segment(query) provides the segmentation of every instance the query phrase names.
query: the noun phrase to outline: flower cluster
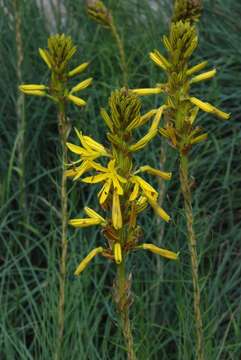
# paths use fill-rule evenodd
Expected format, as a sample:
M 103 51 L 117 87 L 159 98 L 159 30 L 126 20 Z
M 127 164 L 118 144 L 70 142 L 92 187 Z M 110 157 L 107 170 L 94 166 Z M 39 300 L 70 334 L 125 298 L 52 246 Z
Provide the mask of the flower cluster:
M 225 120 L 229 119 L 230 115 L 220 110 L 209 103 L 196 98 L 190 94 L 191 86 L 199 82 L 208 80 L 214 77 L 216 73 L 216 68 L 197 75 L 200 72 L 207 66 L 207 60 L 191 67 L 189 65 L 190 59 L 198 44 L 198 38 L 196 29 L 189 18 L 187 21 L 180 20 L 176 21 L 172 21 L 169 34 L 168 36 L 163 36 L 163 44 L 167 52 L 167 57 L 163 56 L 157 49 L 150 53 L 150 58 L 160 69 L 166 73 L 167 78 L 167 82 L 162 84 L 157 84 L 156 88 L 150 89 L 135 89 L 134 92 L 140 95 L 145 95 L 163 93 L 166 95 L 166 99 L 164 112 L 165 118 L 165 126 L 159 129 L 160 134 L 169 140 L 170 144 L 181 153 L 187 153 L 193 145 L 206 139 L 208 133 L 202 133 L 202 128 L 195 126 L 195 122 L 199 109 Z
M 70 79 L 80 74 L 87 69 L 89 63 L 87 62 L 83 63 L 71 70 L 69 68 L 69 63 L 76 51 L 77 50 L 72 41 L 71 37 L 67 36 L 64 34 L 61 35 L 57 34 L 49 37 L 48 42 L 48 49 L 39 49 L 39 54 L 51 72 L 51 77 L 49 85 L 35 84 L 24 84 L 19 87 L 22 92 L 28 95 L 41 96 L 46 96 L 58 104 L 69 101 L 80 107 L 85 106 L 86 104 L 85 100 L 76 96 L 75 94 L 86 88 L 91 84 L 93 79 L 89 78 L 79 83 L 70 89 L 68 89 L 68 83 Z
M 110 144 L 109 149 L 91 138 L 76 130 L 80 145 L 73 144 L 68 142 L 67 146 L 69 150 L 79 156 L 78 160 L 70 164 L 70 168 L 66 171 L 66 175 L 82 182 L 90 184 L 102 184 L 98 193 L 98 202 L 107 216 L 101 215 L 86 206 L 84 210 L 88 217 L 69 220 L 70 225 L 78 228 L 96 225 L 101 226 L 102 232 L 107 240 L 108 246 L 95 248 L 81 263 L 74 274 L 79 275 L 95 255 L 99 254 L 120 264 L 129 252 L 139 249 L 145 249 L 170 259 L 177 259 L 178 255 L 171 251 L 159 248 L 152 244 L 140 243 L 140 235 L 142 231 L 137 222 L 138 215 L 150 205 L 163 220 L 168 222 L 171 218 L 158 204 L 158 191 L 141 176 L 145 172 L 168 181 L 171 177 L 171 173 L 161 171 L 148 165 L 142 166 L 136 169 L 133 162 L 133 154 L 146 146 L 157 133 L 164 107 L 153 110 L 141 116 L 141 103 L 137 96 L 125 89 L 114 91 L 109 100 L 111 114 L 109 115 L 105 109 L 101 109 L 101 115 L 108 128 L 107 137 Z M 133 142 L 133 131 L 153 119 L 145 136 L 138 141 Z
M 110 28 L 111 26 L 112 21 L 112 17 L 111 13 L 106 7 L 102 1 L 98 0 L 88 0 L 86 1 L 87 7 L 87 12 L 90 17 L 98 23 L 102 25 L 103 27 Z

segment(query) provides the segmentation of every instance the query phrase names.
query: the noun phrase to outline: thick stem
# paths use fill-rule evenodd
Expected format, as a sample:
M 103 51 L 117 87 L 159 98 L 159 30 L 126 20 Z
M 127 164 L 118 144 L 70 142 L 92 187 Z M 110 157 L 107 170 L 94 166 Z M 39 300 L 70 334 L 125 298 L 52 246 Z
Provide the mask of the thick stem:
M 66 145 L 68 133 L 68 128 L 66 119 L 64 106 L 61 106 L 58 117 L 59 117 L 59 129 L 62 151 L 61 188 L 61 245 L 60 268 L 59 300 L 58 323 L 58 334 L 57 349 L 55 359 L 60 359 L 61 348 L 63 340 L 64 334 L 65 307 L 65 288 L 66 276 L 67 254 L 67 227 L 68 223 L 67 190 L 67 179 L 64 172 L 65 166 L 67 162 L 67 150 Z
M 124 258 L 122 263 L 117 266 L 117 279 L 116 283 L 117 291 L 117 305 L 119 312 L 121 320 L 121 326 L 127 349 L 128 356 L 128 360 L 136 360 L 134 349 L 134 345 L 133 338 L 129 316 L 130 295 L 129 292 L 130 286 L 129 281 L 126 277 L 125 266 Z
M 201 312 L 200 307 L 201 297 L 199 284 L 198 271 L 198 266 L 197 245 L 195 233 L 193 227 L 193 220 L 192 199 L 188 169 L 188 158 L 186 155 L 180 154 L 180 178 L 181 188 L 184 200 L 185 211 L 187 224 L 188 238 L 188 242 L 189 250 L 191 258 L 192 280 L 193 284 L 193 291 L 194 311 L 196 331 L 196 358 L 199 360 L 205 360 L 204 349 L 204 345 L 203 328 Z
M 128 87 L 128 69 L 127 65 L 126 56 L 124 48 L 123 42 L 117 30 L 117 29 L 113 19 L 111 23 L 111 29 L 112 33 L 117 45 L 119 52 L 120 56 L 120 60 L 123 77 L 124 86 Z

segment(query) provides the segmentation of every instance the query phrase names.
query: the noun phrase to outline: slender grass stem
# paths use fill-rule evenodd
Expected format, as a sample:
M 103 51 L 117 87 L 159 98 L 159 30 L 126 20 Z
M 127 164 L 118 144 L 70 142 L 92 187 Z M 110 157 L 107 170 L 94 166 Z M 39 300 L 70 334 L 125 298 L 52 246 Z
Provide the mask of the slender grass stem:
M 112 20 L 110 26 L 111 31 L 116 42 L 118 50 L 119 50 L 120 58 L 120 62 L 123 76 L 123 80 L 124 86 L 126 86 L 127 88 L 128 82 L 128 68 L 127 64 L 125 51 L 123 42 L 118 32 L 117 28 L 113 19 Z
M 18 92 L 16 103 L 16 111 L 18 122 L 18 157 L 19 179 L 19 186 L 20 190 L 19 195 L 19 206 L 24 216 L 26 215 L 26 207 L 25 178 L 25 133 L 26 125 L 25 121 L 24 104 L 24 93 Z M 24 57 L 23 45 L 22 34 L 22 25 L 20 7 L 20 1 L 16 0 L 12 0 L 15 22 L 15 30 L 16 52 L 16 72 L 18 84 L 22 84 L 22 68 Z
M 198 267 L 198 263 L 197 246 L 196 237 L 193 226 L 193 220 L 192 199 L 188 169 L 188 156 L 181 154 L 180 157 L 180 176 L 181 190 L 183 195 L 186 218 L 187 223 L 188 239 L 188 243 L 191 260 L 192 279 L 193 285 L 193 293 L 194 311 L 196 331 L 196 358 L 199 360 L 205 360 L 204 349 L 204 345 L 203 326 L 200 306 L 201 300 L 201 294 L 199 284 Z
M 134 345 L 132 332 L 131 325 L 129 317 L 129 293 L 128 295 L 129 289 L 129 282 L 126 277 L 125 264 L 125 260 L 123 259 L 122 263 L 117 266 L 117 300 L 118 298 L 117 305 L 120 314 L 121 324 L 123 334 L 127 348 L 128 360 L 136 360 L 134 349 Z
M 60 267 L 60 272 L 59 295 L 59 300 L 58 323 L 58 333 L 57 350 L 56 354 L 55 359 L 60 359 L 61 348 L 64 336 L 65 309 L 65 290 L 66 276 L 67 254 L 67 231 L 68 221 L 67 184 L 67 179 L 64 172 L 65 165 L 67 162 L 67 150 L 66 145 L 68 133 L 68 129 L 66 117 L 64 104 L 61 104 L 58 116 L 59 126 L 59 131 L 62 150 L 62 156 L 61 193 L 61 222 L 62 220 L 61 229 L 61 244 Z

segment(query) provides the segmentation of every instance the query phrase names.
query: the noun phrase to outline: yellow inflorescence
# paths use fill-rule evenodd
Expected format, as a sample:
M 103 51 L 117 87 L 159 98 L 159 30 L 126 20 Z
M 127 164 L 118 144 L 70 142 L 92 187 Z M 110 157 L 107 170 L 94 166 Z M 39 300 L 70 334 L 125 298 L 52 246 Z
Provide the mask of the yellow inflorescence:
M 163 37 L 163 44 L 166 50 L 167 56 L 162 55 L 157 49 L 149 53 L 150 58 L 160 69 L 166 73 L 167 78 L 167 82 L 163 84 L 157 84 L 156 88 L 138 89 L 134 89 L 133 92 L 142 95 L 158 94 L 160 92 L 166 94 L 165 108 L 163 110 L 165 120 L 165 124 L 159 128 L 159 134 L 167 138 L 173 147 L 177 149 L 180 153 L 186 154 L 194 144 L 196 144 L 207 139 L 207 134 L 201 134 L 202 129 L 195 126 L 195 122 L 199 109 L 225 120 L 230 119 L 230 114 L 224 112 L 210 104 L 190 95 L 190 86 L 200 82 L 212 79 L 216 74 L 216 69 L 197 74 L 207 66 L 207 61 L 203 61 L 195 66 L 189 67 L 190 59 L 198 44 L 198 40 L 196 28 L 194 22 L 199 18 L 201 10 L 201 5 L 195 1 L 195 5 L 191 0 L 175 1 L 174 14 L 170 29 L 169 35 Z
M 73 77 L 78 75 L 88 68 L 89 63 L 84 63 L 69 71 L 69 63 L 76 51 L 76 47 L 73 45 L 72 38 L 63 34 L 61 35 L 57 34 L 49 37 L 48 42 L 48 49 L 39 49 L 39 55 L 48 67 L 51 72 L 51 77 L 50 86 L 34 84 L 24 84 L 19 86 L 19 90 L 27 95 L 38 96 L 45 96 L 57 103 L 63 103 L 63 101 L 67 101 L 71 102 L 77 106 L 82 107 L 86 105 L 86 101 L 74 95 L 75 93 L 83 90 L 91 85 L 93 79 L 89 78 L 79 83 L 70 89 L 68 89 L 68 80 Z
M 140 166 L 139 169 L 134 168 L 133 154 L 147 146 L 147 145 L 157 133 L 159 124 L 161 120 L 164 106 L 142 115 L 140 111 L 141 104 L 136 94 L 125 89 L 112 93 L 109 102 L 111 112 L 110 116 L 105 109 L 101 109 L 101 115 L 108 129 L 107 137 L 110 145 L 108 148 L 88 136 L 84 135 L 76 130 L 81 146 L 70 143 L 66 144 L 69 150 L 79 156 L 79 160 L 75 161 L 66 172 L 67 176 L 73 177 L 84 183 L 102 185 L 98 194 L 99 204 L 106 213 L 106 217 L 100 215 L 91 209 L 85 207 L 85 212 L 89 217 L 69 220 L 69 224 L 75 227 L 84 227 L 98 225 L 102 227 L 102 231 L 108 241 L 108 246 L 103 249 L 102 256 L 112 259 L 117 265 L 121 263 L 128 253 L 137 249 L 140 242 L 140 227 L 137 223 L 139 213 L 145 210 L 149 203 L 158 216 L 168 223 L 170 216 L 158 204 L 158 191 L 138 174 L 148 173 L 165 180 L 170 180 L 172 173 L 165 172 L 147 165 Z M 135 142 L 133 138 L 133 131 L 152 119 L 147 132 L 139 141 Z M 158 253 L 171 259 L 176 259 L 175 253 L 163 250 Z M 86 260 L 90 261 L 93 257 L 91 252 L 89 257 L 83 260 L 80 270 L 75 272 L 79 274 L 85 268 Z M 82 176 L 86 173 L 91 173 L 86 176 Z M 146 247 L 149 251 L 151 248 Z

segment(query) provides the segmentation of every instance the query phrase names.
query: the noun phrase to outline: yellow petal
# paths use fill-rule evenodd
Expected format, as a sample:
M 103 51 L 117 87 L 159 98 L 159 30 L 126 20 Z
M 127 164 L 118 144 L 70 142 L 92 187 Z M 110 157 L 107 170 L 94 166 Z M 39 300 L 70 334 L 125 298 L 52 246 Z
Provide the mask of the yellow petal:
M 154 253 L 162 256 L 169 259 L 173 260 L 177 260 L 179 255 L 179 253 L 177 253 L 161 248 L 160 248 L 153 244 L 151 244 L 145 243 L 137 247 L 138 248 L 145 249 L 143 250 L 148 250 Z
M 206 67 L 208 63 L 208 61 L 203 61 L 205 62 L 201 62 L 201 63 L 196 65 L 189 69 L 188 69 L 186 74 L 189 76 L 195 73 L 200 71 Z
M 216 69 L 213 69 L 213 70 L 206 72 L 196 76 L 191 79 L 190 83 L 196 83 L 202 81 L 208 80 L 212 78 L 216 75 Z
M 156 169 L 148 165 L 146 165 L 141 167 L 140 166 L 138 173 L 139 171 L 142 172 L 147 172 L 153 175 L 159 176 L 160 177 L 165 180 L 170 180 L 172 176 L 172 173 L 170 172 L 164 172 Z
M 119 195 L 118 195 L 117 191 L 114 191 L 113 197 L 112 212 L 112 222 L 115 229 L 117 230 L 121 228 L 122 228 L 122 215 L 121 211 Z
M 76 154 L 81 155 L 83 154 L 83 148 L 80 148 L 82 147 L 76 145 L 69 142 L 67 142 L 66 145 L 70 151 L 71 151 Z
M 162 92 L 163 91 L 162 89 L 157 87 L 158 88 L 146 88 L 134 89 L 131 91 L 140 96 L 144 96 L 149 95 L 158 94 Z
M 70 94 L 67 97 L 68 99 L 76 105 L 81 107 L 86 105 L 86 103 L 83 99 Z
M 83 163 L 78 168 L 76 172 L 76 174 L 74 178 L 72 179 L 75 181 L 80 178 L 83 174 L 91 169 L 92 169 L 91 162 L 89 161 L 83 161 Z
M 44 62 L 46 63 L 50 70 L 52 67 L 50 57 L 48 51 L 47 51 L 43 49 L 39 48 L 39 53 Z
M 100 110 L 100 114 L 102 118 L 111 131 L 113 132 L 113 125 L 112 121 L 110 117 L 104 108 L 101 108 Z
M 90 65 L 88 64 L 90 63 L 86 62 L 82 64 L 81 64 L 72 70 L 68 73 L 68 77 L 72 77 L 81 73 L 86 70 L 86 68 Z
M 103 224 L 106 224 L 106 220 L 100 215 L 92 209 L 88 207 L 84 207 L 84 210 L 85 212 L 90 218 L 97 219 Z
M 86 88 L 92 83 L 93 79 L 94 78 L 89 78 L 81 82 L 72 88 L 70 93 L 72 94 L 80 91 Z
M 110 189 L 111 185 L 111 179 L 107 179 L 107 180 L 100 191 L 98 195 L 100 204 L 102 205 L 106 200 L 109 194 Z
M 136 143 L 130 146 L 129 148 L 131 152 L 135 152 L 140 150 L 144 147 L 155 137 L 157 133 L 157 129 L 153 129 L 155 130 L 150 130 L 145 136 Z
M 40 84 L 22 84 L 24 85 L 20 85 L 19 88 L 22 92 L 27 91 L 45 90 L 48 88 L 44 85 Z
M 137 197 L 139 193 L 139 187 L 140 187 L 138 183 L 135 183 L 134 186 L 134 188 L 131 194 L 130 193 L 129 201 L 134 201 Z
M 157 111 L 151 126 L 149 131 L 157 130 L 158 127 L 162 116 L 163 112 L 165 108 L 165 106 L 161 106 Z
M 208 138 L 208 134 L 206 133 L 204 134 L 203 134 L 192 139 L 191 139 L 190 143 L 193 145 L 194 144 L 196 144 L 207 139 Z
M 158 205 L 157 201 L 153 200 L 153 198 L 152 198 L 148 196 L 147 195 L 147 199 L 149 203 L 157 214 L 159 216 L 165 221 L 168 222 L 170 221 L 170 216 Z
M 159 51 L 155 50 L 153 51 L 155 52 L 150 52 L 149 55 L 152 61 L 157 65 L 163 69 L 166 70 L 170 67 L 170 63 L 168 61 Z
M 104 249 L 102 248 L 104 247 L 100 247 L 93 249 L 81 262 L 75 271 L 75 273 L 74 274 L 78 276 L 87 266 L 92 259 L 98 254 L 102 253 Z
M 93 183 L 93 184 L 101 182 L 107 179 L 110 176 L 106 173 L 102 174 L 100 174 L 87 177 L 82 179 L 82 182 L 89 183 Z
M 74 226 L 72 227 L 80 228 L 92 226 L 100 224 L 101 220 L 96 218 L 82 218 L 84 219 L 78 218 L 80 219 L 73 219 L 69 220 L 69 225 Z
M 132 176 L 131 181 L 135 183 L 138 183 L 142 189 L 145 193 L 149 193 L 158 194 L 156 190 L 148 183 L 145 180 L 138 176 Z
M 86 144 L 93 150 L 102 154 L 107 154 L 106 150 L 104 146 L 93 139 L 91 137 L 87 136 L 83 136 L 83 138 L 85 142 L 85 144 Z
M 118 242 L 114 244 L 114 255 L 115 261 L 118 265 L 119 264 L 122 262 L 122 251 L 120 243 L 119 244 Z
M 141 116 L 141 118 L 138 126 L 142 126 L 143 125 L 148 121 L 157 113 L 158 109 L 154 109 L 152 110 L 151 110 L 145 114 Z
M 210 113 L 212 113 L 223 119 L 227 120 L 230 118 L 230 114 L 228 113 L 226 113 L 218 109 L 209 103 L 205 102 L 202 101 L 194 97 L 190 97 L 190 102 L 197 106 L 204 111 Z

